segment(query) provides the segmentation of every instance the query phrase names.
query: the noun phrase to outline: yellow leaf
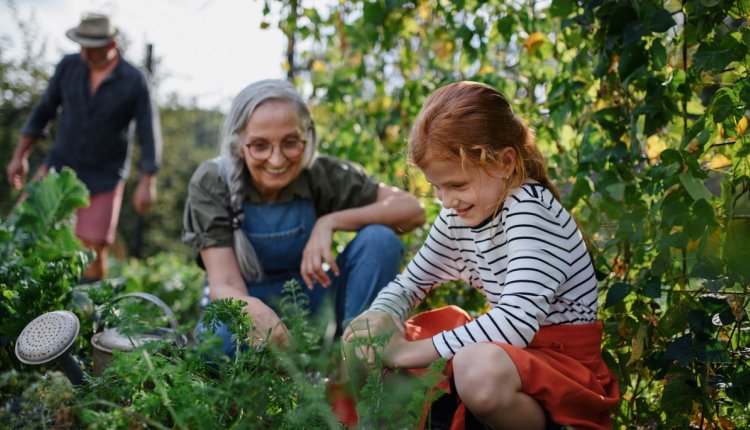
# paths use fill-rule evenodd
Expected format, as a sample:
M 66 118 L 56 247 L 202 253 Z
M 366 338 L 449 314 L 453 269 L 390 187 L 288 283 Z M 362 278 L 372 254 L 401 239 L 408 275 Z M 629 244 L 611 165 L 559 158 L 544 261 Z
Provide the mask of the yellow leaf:
M 386 140 L 390 141 L 391 142 L 395 142 L 398 140 L 400 131 L 400 125 L 396 124 L 392 124 L 387 126 L 385 132 Z
M 532 54 L 540 44 L 543 43 L 546 38 L 542 33 L 538 32 L 532 32 L 524 42 L 524 47 Z
M 661 139 L 658 135 L 655 134 L 647 138 L 646 146 L 647 148 L 647 155 L 650 160 L 656 160 L 663 151 L 668 148 L 668 147 L 665 141 Z
M 632 342 L 631 355 L 627 365 L 630 365 L 638 361 L 642 357 L 645 347 L 645 342 L 647 334 L 648 324 L 641 324 L 635 337 Z
M 418 14 L 419 18 L 423 20 L 427 20 L 432 14 L 432 9 L 430 6 L 429 2 L 420 2 L 420 3 L 417 9 Z
M 431 49 L 436 55 L 436 56 L 442 60 L 448 59 L 453 53 L 454 49 L 454 45 L 452 41 L 442 40 L 436 40 L 431 44 Z
M 386 95 L 381 98 L 381 109 L 385 111 L 389 110 L 392 106 L 392 99 L 391 97 Z
M 610 66 L 608 69 L 609 74 L 610 73 L 616 73 L 618 69 L 619 62 L 620 56 L 616 54 L 614 55 L 613 55 L 611 59 Z
M 621 136 L 621 141 L 626 144 L 626 145 L 629 149 L 631 142 L 629 133 L 626 133 Z
M 313 71 L 317 72 L 318 73 L 322 73 L 326 71 L 327 69 L 327 65 L 322 61 L 317 59 L 313 61 L 312 66 Z
M 260 27 L 262 29 L 268 29 L 270 26 L 271 25 L 267 22 L 261 22 Z
M 737 122 L 736 129 L 737 135 L 738 137 L 743 135 L 746 130 L 748 125 L 748 121 L 746 117 L 742 117 L 738 123 Z
M 736 321 L 742 321 L 746 314 L 744 307 L 744 302 L 740 296 L 730 296 L 726 299 L 729 304 Z
M 480 69 L 478 73 L 480 76 L 484 76 L 490 73 L 491 73 L 495 72 L 495 68 L 492 65 L 488 64 L 484 64 Z
M 722 154 L 718 154 L 712 158 L 709 164 L 709 169 L 719 169 L 730 166 L 732 164 L 731 160 Z
M 690 142 L 685 149 L 688 152 L 692 153 L 696 153 L 700 148 L 700 144 L 698 140 L 694 138 Z

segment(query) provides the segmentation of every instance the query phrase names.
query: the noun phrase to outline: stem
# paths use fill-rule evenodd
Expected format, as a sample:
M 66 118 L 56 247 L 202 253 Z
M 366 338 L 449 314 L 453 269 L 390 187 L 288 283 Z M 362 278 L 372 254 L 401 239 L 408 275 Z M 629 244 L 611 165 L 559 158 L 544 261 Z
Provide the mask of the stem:
M 157 389 L 162 399 L 164 405 L 167 409 L 172 417 L 177 427 L 181 429 L 186 429 L 188 428 L 176 412 L 172 406 L 166 390 L 160 380 L 155 376 L 153 364 L 147 351 L 143 350 L 142 352 L 147 364 L 149 371 L 149 376 Z
M 683 136 L 686 136 L 688 131 L 687 106 L 688 101 L 686 96 L 683 94 L 682 101 L 683 132 Z M 686 37 L 683 37 L 682 50 L 683 69 L 687 75 L 688 69 L 688 61 L 687 63 L 688 50 Z M 686 28 L 688 24 L 688 19 L 685 10 L 685 4 L 684 0 L 681 3 L 681 11 L 683 15 L 684 19 L 684 24 Z
M 160 430 L 171 430 L 167 427 L 166 427 L 158 422 L 153 420 L 147 416 L 131 411 L 127 408 L 124 408 L 117 404 L 104 400 L 96 400 L 82 403 L 76 405 L 76 408 L 83 409 L 89 406 L 94 405 L 100 405 L 110 407 L 114 409 L 118 409 L 122 411 L 126 414 L 136 418 L 141 422 L 149 425 Z

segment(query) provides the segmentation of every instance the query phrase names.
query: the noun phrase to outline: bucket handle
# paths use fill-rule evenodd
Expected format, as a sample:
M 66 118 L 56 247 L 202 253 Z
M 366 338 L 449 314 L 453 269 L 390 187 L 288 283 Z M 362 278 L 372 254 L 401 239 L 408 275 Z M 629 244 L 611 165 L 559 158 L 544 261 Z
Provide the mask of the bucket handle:
M 126 298 L 135 297 L 145 300 L 155 305 L 160 308 L 168 319 L 170 325 L 175 336 L 175 342 L 178 347 L 183 347 L 188 343 L 184 335 L 177 335 L 178 324 L 174 315 L 169 306 L 160 299 L 152 294 L 141 292 L 134 292 L 120 295 L 112 299 L 107 303 L 112 303 Z M 104 321 L 100 314 L 97 319 L 96 328 L 96 332 L 101 332 L 104 328 Z

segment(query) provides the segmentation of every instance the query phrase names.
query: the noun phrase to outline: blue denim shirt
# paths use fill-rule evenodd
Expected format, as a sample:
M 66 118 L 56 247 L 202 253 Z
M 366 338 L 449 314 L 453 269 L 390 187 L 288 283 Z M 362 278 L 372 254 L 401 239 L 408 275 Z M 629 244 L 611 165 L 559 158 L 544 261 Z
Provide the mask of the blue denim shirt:
M 150 96 L 148 83 L 143 73 L 121 57 L 116 67 L 104 80 L 92 96 L 90 89 L 89 68 L 77 53 L 64 57 L 57 66 L 45 92 L 21 131 L 24 135 L 45 136 L 47 125 L 58 115 L 58 108 L 62 107 L 54 141 L 47 159 L 47 167 L 59 170 L 64 166 L 71 167 L 88 188 L 91 194 L 109 191 L 128 175 L 131 148 L 130 143 L 135 128 L 141 148 L 139 169 L 142 173 L 153 174 L 157 172 L 161 159 L 161 134 L 159 118 Z M 131 127 L 134 119 L 136 127 Z

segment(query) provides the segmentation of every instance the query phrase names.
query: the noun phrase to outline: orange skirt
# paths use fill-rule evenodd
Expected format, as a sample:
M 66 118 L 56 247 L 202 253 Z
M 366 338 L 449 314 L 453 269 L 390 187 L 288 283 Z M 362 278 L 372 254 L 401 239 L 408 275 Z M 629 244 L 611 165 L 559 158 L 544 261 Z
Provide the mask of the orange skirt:
M 602 324 L 598 322 L 593 324 L 548 326 L 540 328 L 531 342 L 525 349 L 497 342 L 513 360 L 522 381 L 522 391 L 536 399 L 553 422 L 562 425 L 571 426 L 577 429 L 612 429 L 610 410 L 619 404 L 619 389 L 617 381 L 607 367 L 600 355 Z M 417 340 L 431 337 L 445 330 L 453 329 L 471 321 L 471 317 L 463 310 L 453 305 L 419 314 L 405 323 L 407 340 Z M 464 408 L 461 404 L 454 417 L 451 430 L 463 429 Z M 452 375 L 452 360 L 445 369 L 448 378 L 435 388 L 450 392 L 449 379 Z M 415 368 L 411 373 L 420 374 L 425 370 Z

